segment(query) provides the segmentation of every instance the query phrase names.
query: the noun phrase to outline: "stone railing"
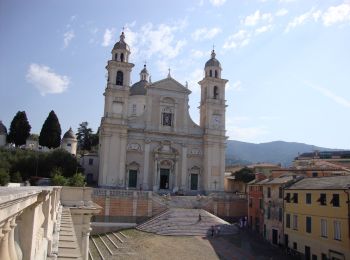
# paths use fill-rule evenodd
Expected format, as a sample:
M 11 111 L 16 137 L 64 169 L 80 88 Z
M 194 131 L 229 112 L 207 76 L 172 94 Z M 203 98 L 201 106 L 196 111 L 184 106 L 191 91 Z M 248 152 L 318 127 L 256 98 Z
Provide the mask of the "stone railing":
M 91 201 L 92 188 L 67 187 L 0 187 L 0 260 L 28 260 L 55 259 L 60 256 L 59 231 L 60 221 L 60 217 L 62 206 L 68 209 L 71 215 L 75 233 L 82 259 L 88 259 L 88 255 L 90 227 L 90 217 L 100 211 L 100 207 Z
M 47 259 L 47 257 L 57 254 L 55 247 L 55 238 L 57 219 L 60 204 L 59 200 L 60 196 L 61 187 L 19 187 L 17 188 L 0 188 L 0 259 L 6 260 L 9 259 L 14 260 L 21 259 L 25 260 L 34 259 Z

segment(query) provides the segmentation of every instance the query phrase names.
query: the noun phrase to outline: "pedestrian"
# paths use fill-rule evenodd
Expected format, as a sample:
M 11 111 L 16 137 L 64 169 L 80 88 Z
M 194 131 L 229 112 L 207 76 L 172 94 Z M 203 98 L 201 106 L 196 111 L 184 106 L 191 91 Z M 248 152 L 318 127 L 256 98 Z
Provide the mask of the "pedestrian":
M 220 229 L 221 229 L 219 225 L 217 228 L 217 235 L 220 235 Z
M 214 232 L 215 230 L 213 224 L 211 227 L 211 236 L 213 237 L 214 236 Z
M 201 214 L 199 214 L 198 217 L 198 221 L 199 223 L 202 219 Z

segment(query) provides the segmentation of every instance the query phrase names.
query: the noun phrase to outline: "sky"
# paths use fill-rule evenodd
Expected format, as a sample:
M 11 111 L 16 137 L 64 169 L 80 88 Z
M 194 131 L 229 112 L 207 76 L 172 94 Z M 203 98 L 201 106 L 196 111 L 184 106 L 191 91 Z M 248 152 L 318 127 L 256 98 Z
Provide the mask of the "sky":
M 304 143 L 331 148 L 350 149 L 350 0 L 307 1 L 301 0 L 251 0 L 231 1 L 227 0 L 129 1 L 45 0 L 40 1 L 0 0 L 0 118 L 8 129 L 16 111 L 25 111 L 32 128 L 32 133 L 39 133 L 46 118 L 52 109 L 57 114 L 63 133 L 72 127 L 75 132 L 81 122 L 87 121 L 92 129 L 96 131 L 103 115 L 104 99 L 103 93 L 106 86 L 106 65 L 111 56 L 111 50 L 124 27 L 126 40 L 131 49 L 131 62 L 135 64 L 132 74 L 132 82 L 136 83 L 145 61 L 153 82 L 166 78 L 169 67 L 172 77 L 184 85 L 187 80 L 191 92 L 189 104 L 192 119 L 198 123 L 200 89 L 197 83 L 203 76 L 204 63 L 209 59 L 213 46 L 223 69 L 222 77 L 229 80 L 226 89 L 227 108 L 226 113 L 226 128 L 229 139 L 257 143 L 279 140 Z

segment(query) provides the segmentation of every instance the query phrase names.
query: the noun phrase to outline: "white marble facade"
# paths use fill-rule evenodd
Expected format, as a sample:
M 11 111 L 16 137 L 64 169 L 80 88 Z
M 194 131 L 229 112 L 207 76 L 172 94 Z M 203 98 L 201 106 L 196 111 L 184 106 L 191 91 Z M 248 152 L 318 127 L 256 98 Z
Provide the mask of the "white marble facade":
M 150 82 L 146 64 L 140 73 L 140 81 L 130 86 L 130 74 L 135 64 L 129 63 L 130 48 L 125 41 L 123 32 L 112 50 L 112 58 L 107 63 L 108 79 L 104 95 L 105 99 L 104 114 L 101 121 L 99 154 L 100 158 L 99 173 L 99 186 L 127 189 L 137 189 L 170 192 L 194 193 L 199 192 L 224 191 L 225 153 L 225 110 L 226 106 L 225 95 L 225 85 L 227 80 L 221 78 L 221 66 L 213 51 L 210 59 L 206 62 L 204 70 L 204 77 L 199 83 L 201 90 L 200 115 L 200 125 L 195 124 L 190 117 L 188 103 L 190 90 L 171 77 L 170 72 L 166 78 L 155 82 Z

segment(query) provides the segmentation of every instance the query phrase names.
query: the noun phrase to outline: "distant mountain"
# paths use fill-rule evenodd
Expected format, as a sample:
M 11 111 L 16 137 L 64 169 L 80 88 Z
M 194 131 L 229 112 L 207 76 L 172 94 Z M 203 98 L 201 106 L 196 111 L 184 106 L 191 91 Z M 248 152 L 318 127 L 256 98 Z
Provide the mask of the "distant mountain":
M 226 165 L 242 164 L 246 164 L 262 162 L 266 162 L 278 164 L 280 163 L 283 166 L 290 166 L 295 157 L 297 157 L 299 153 L 312 152 L 316 150 L 323 151 L 334 151 L 338 149 L 332 149 L 310 145 L 302 143 L 292 142 L 276 141 L 265 143 L 256 144 L 232 140 L 227 140 L 226 157 Z

